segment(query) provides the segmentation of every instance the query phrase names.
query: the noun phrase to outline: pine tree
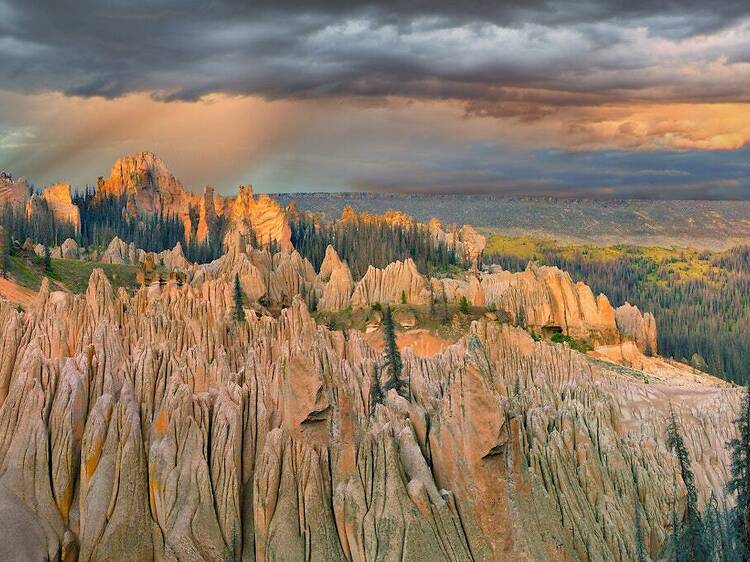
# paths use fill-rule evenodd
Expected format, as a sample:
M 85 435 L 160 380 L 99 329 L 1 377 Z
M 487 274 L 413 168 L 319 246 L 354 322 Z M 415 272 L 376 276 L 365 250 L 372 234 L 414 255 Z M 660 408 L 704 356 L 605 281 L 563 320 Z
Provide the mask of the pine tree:
M 435 300 L 433 284 L 433 280 L 428 273 L 428 280 L 430 293 L 429 302 L 429 313 L 430 319 L 433 319 L 435 315 Z
M 459 304 L 459 309 L 462 314 L 467 315 L 469 312 L 469 304 L 467 299 L 465 295 L 461 297 Z
M 234 319 L 239 322 L 243 322 L 245 319 L 245 314 L 243 306 L 243 293 L 238 273 L 235 274 L 234 289 Z
M 446 324 L 449 322 L 449 315 L 448 310 L 447 297 L 445 288 L 445 284 L 443 282 L 442 289 L 443 311 L 443 323 Z
M 384 310 L 383 324 L 383 328 L 386 346 L 385 352 L 386 364 L 389 370 L 389 377 L 384 387 L 385 392 L 393 388 L 399 394 L 406 397 L 406 383 L 401 379 L 402 363 L 401 357 L 396 343 L 395 328 L 392 312 L 390 306 L 386 306 Z
M 49 247 L 45 245 L 44 248 L 43 261 L 44 273 L 49 274 L 53 272 L 52 268 L 51 255 Z
M 750 384 L 747 385 L 741 404 L 741 411 L 740 416 L 736 421 L 739 437 L 731 440 L 727 444 L 730 450 L 732 459 L 731 477 L 727 485 L 727 493 L 736 495 L 736 503 L 731 512 L 731 518 L 733 530 L 737 538 L 740 559 L 744 562 L 750 561 Z
M 640 502 L 637 498 L 636 501 L 636 511 L 635 515 L 636 517 L 635 521 L 636 525 L 636 556 L 637 562 L 647 562 L 642 525 L 642 518 Z
M 730 554 L 726 531 L 724 524 L 724 514 L 720 511 L 717 499 L 713 492 L 706 506 L 704 517 L 704 535 L 706 543 L 707 551 L 711 559 L 720 562 L 727 562 Z
M 698 506 L 697 493 L 689 453 L 682 437 L 674 411 L 670 409 L 670 417 L 668 427 L 668 446 L 676 454 L 681 476 L 687 492 L 687 502 L 682 535 L 678 541 L 677 561 L 700 562 L 706 559 L 703 526 Z
M 11 236 L 8 228 L 0 227 L 0 268 L 2 268 L 4 278 L 7 278 L 10 271 L 10 257 L 12 242 Z
M 380 368 L 376 363 L 373 367 L 372 379 L 370 391 L 370 417 L 374 414 L 377 404 L 383 404 L 384 400 L 384 392 L 380 380 Z

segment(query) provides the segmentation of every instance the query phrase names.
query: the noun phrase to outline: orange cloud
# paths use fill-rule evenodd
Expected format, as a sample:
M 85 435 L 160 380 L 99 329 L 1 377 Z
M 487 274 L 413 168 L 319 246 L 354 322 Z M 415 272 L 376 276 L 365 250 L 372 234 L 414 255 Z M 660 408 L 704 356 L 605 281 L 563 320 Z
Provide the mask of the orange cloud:
M 682 103 L 663 103 L 659 104 L 637 104 L 561 110 L 552 118 L 559 121 L 561 133 L 560 141 L 569 147 L 586 149 L 609 148 L 619 148 L 641 150 L 731 150 L 742 148 L 750 142 L 750 104 Z

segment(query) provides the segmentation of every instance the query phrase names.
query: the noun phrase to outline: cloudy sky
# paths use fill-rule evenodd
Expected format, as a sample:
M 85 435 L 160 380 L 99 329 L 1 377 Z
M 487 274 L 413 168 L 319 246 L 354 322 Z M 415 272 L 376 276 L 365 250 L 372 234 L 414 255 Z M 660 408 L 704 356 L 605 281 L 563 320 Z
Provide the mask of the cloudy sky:
M 668 2 L 606 0 L 418 1 L 305 0 L 0 0 L 0 167 L 41 186 L 61 179 L 77 185 L 93 184 L 119 156 L 140 150 L 156 151 L 187 186 L 196 190 L 209 183 L 226 194 L 247 181 L 264 192 L 337 190 L 486 192 L 604 197 L 750 198 L 750 3 L 745 0 L 672 0 Z

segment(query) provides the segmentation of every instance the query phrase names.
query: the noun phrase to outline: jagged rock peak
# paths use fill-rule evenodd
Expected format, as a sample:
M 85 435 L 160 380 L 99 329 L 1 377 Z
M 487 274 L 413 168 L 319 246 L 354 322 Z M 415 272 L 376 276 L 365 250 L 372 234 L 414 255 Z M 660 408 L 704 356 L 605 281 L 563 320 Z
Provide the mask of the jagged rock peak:
M 0 179 L 0 205 L 9 204 L 13 206 L 25 205 L 30 197 L 30 186 L 25 178 L 14 179 L 10 173 L 6 172 L 1 172 Z
M 651 312 L 642 313 L 638 307 L 626 302 L 615 310 L 615 318 L 618 330 L 622 335 L 633 339 L 636 343 L 638 349 L 647 355 L 655 355 L 657 352 L 657 332 L 655 318 Z
M 283 208 L 270 196 L 263 194 L 256 198 L 251 185 L 240 186 L 237 196 L 233 199 L 227 202 L 230 224 L 224 239 L 225 249 L 234 248 L 245 251 L 254 241 L 256 245 L 265 246 L 273 244 L 284 250 L 294 249 L 291 240 L 291 229 Z
M 76 231 L 80 231 L 80 209 L 73 203 L 72 196 L 72 189 L 70 183 L 58 183 L 44 188 L 42 192 L 42 197 L 47 204 L 54 217 L 59 220 L 67 222 L 73 225 Z
M 166 191 L 176 194 L 184 191 L 183 186 L 170 171 L 165 163 L 156 155 L 148 150 L 134 155 L 127 155 L 117 160 L 114 164 L 108 179 L 100 181 L 97 190 L 109 195 L 120 195 L 130 192 L 137 192 L 143 190 Z

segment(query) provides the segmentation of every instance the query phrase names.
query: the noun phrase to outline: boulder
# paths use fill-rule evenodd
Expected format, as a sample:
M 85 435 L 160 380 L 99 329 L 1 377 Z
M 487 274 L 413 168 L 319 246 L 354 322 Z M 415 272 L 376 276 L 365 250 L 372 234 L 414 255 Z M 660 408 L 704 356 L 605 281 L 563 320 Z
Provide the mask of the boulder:
M 80 249 L 76 241 L 68 237 L 62 244 L 60 248 L 61 252 L 61 257 L 64 259 L 79 259 L 80 255 Z

